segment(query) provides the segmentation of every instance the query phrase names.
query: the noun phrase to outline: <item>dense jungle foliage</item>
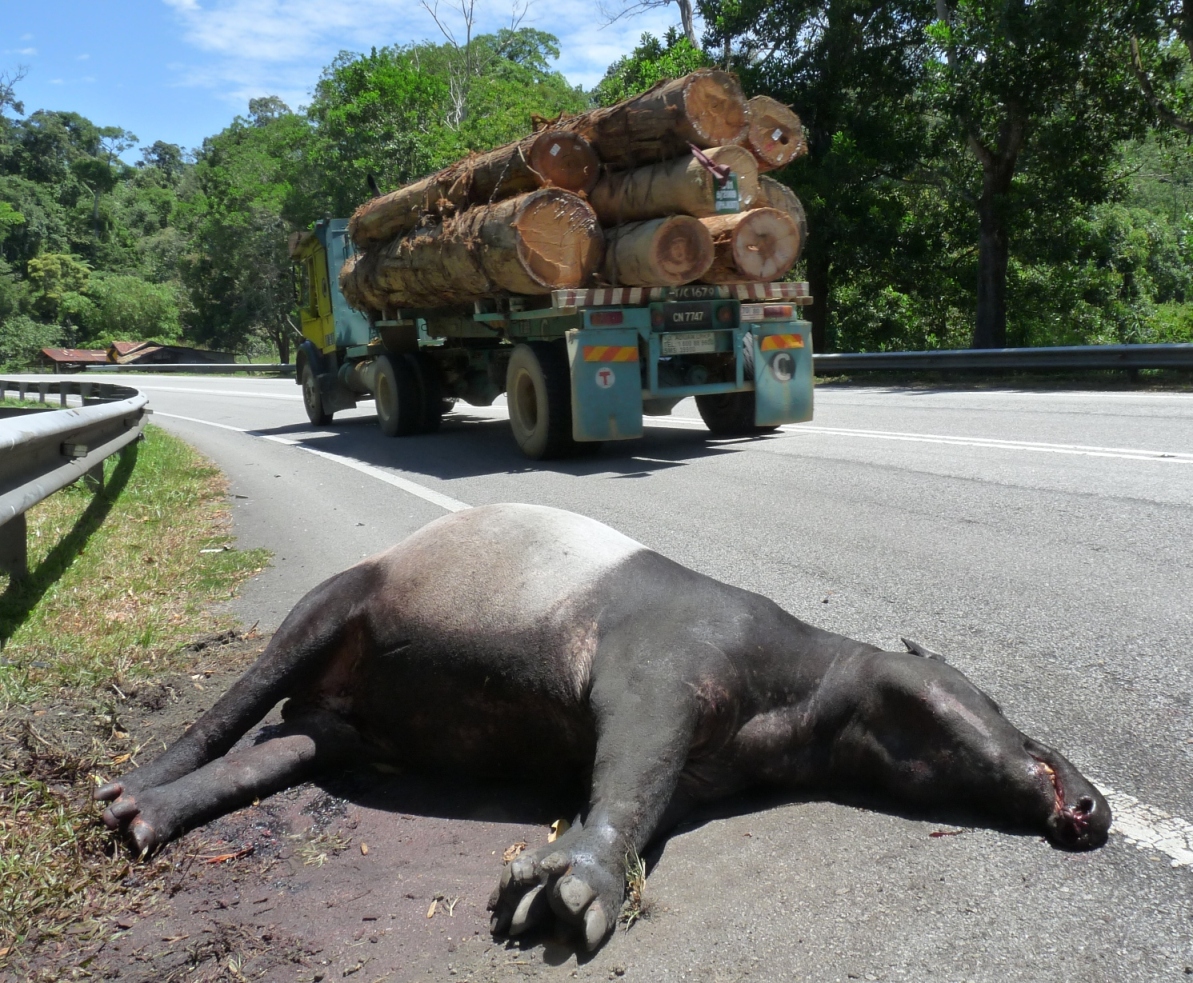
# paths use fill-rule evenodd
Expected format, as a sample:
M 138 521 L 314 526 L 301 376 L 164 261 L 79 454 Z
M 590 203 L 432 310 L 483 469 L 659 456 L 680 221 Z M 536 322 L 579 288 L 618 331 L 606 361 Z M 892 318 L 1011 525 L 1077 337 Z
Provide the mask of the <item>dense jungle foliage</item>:
M 552 118 L 613 102 L 706 64 L 736 71 L 748 93 L 765 92 L 791 104 L 805 122 L 810 153 L 775 176 L 792 186 L 808 208 L 811 236 L 799 269 L 818 299 L 812 312 L 817 350 L 886 350 L 981 346 L 1193 341 L 1193 96 L 1189 69 L 1193 0 L 730 0 L 702 0 L 694 5 L 705 26 L 699 47 L 680 29 L 642 40 L 590 93 L 571 86 L 551 65 L 559 53 L 555 37 L 526 27 L 475 37 L 466 45 L 423 43 L 341 55 L 321 73 L 308 106 L 295 110 L 274 97 L 251 100 L 247 113 L 191 151 L 161 141 L 139 147 L 135 135 L 62 110 L 26 110 L 19 100 L 19 74 L 0 75 L 0 367 L 28 367 L 44 345 L 98 346 L 117 339 L 174 341 L 287 360 L 298 337 L 286 236 L 323 215 L 347 215 L 365 197 L 370 173 L 384 190 L 529 132 L 533 116 Z

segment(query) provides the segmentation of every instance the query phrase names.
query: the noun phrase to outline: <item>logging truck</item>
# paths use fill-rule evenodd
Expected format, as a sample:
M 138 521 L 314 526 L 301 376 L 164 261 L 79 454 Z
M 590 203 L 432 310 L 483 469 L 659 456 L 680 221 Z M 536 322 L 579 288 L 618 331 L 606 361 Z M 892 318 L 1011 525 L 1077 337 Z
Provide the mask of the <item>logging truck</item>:
M 748 436 L 812 418 L 813 382 L 810 324 L 800 317 L 800 308 L 810 302 L 806 284 L 760 282 L 586 287 L 525 296 L 514 294 L 452 305 L 362 312 L 345 299 L 341 275 L 356 258 L 346 219 L 328 219 L 291 238 L 290 253 L 297 266 L 303 341 L 296 356 L 296 376 L 310 423 L 324 426 L 335 413 L 372 398 L 382 432 L 394 437 L 433 432 L 454 400 L 487 407 L 505 393 L 512 435 L 522 452 L 532 460 L 566 456 L 598 448 L 602 442 L 641 437 L 644 416 L 667 415 L 682 398 L 693 397 L 705 425 L 716 436 Z

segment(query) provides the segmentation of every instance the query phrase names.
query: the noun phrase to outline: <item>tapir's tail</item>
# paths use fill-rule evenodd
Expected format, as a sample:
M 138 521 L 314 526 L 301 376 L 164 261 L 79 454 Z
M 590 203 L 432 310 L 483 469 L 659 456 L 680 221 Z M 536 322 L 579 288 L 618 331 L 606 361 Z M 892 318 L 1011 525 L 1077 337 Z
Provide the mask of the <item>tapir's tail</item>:
M 173 781 L 225 754 L 254 725 L 262 719 L 279 701 L 315 677 L 326 663 L 326 657 L 336 651 L 375 587 L 379 574 L 376 564 L 366 561 L 330 578 L 309 592 L 286 618 L 259 659 L 230 687 L 228 691 L 156 760 L 95 791 L 95 798 L 108 802 L 126 792 L 159 786 Z

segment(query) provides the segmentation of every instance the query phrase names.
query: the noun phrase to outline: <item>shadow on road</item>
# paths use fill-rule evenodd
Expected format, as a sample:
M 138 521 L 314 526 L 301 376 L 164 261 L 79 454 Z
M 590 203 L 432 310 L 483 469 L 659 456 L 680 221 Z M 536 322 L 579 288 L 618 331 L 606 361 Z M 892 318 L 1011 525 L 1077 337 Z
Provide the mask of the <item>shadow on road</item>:
M 547 471 L 579 477 L 602 476 L 613 479 L 646 478 L 655 473 L 686 465 L 698 459 L 735 453 L 740 446 L 778 438 L 774 434 L 744 439 L 715 438 L 705 430 L 647 426 L 643 438 L 605 443 L 597 452 L 578 457 L 538 462 L 524 458 L 515 444 L 506 421 L 459 411 L 446 416 L 439 433 L 391 439 L 382 435 L 373 417 L 358 417 L 316 428 L 305 422 L 252 432 L 261 436 L 294 437 L 302 446 L 347 457 L 379 467 L 390 467 L 443 480 L 503 474 L 516 474 Z

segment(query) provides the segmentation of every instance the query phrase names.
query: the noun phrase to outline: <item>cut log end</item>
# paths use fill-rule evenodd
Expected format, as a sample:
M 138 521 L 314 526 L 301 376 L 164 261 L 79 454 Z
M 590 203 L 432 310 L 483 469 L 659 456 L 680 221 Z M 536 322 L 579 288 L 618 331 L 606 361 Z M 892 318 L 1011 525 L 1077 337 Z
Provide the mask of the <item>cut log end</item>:
M 618 286 L 676 286 L 694 281 L 704 274 L 714 259 L 714 248 L 711 234 L 699 220 L 689 216 L 671 216 L 648 221 L 629 224 L 606 231 L 605 277 Z
M 542 178 L 544 185 L 587 194 L 592 191 L 599 176 L 599 160 L 588 141 L 578 134 L 562 130 L 553 130 L 541 134 L 531 145 L 528 157 L 529 166 Z
M 521 268 L 532 282 L 509 287 L 528 293 L 546 293 L 553 289 L 581 287 L 600 264 L 604 243 L 595 215 L 588 204 L 574 195 L 549 189 L 544 189 L 527 196 L 511 223 L 517 235 L 517 250 Z
M 806 213 L 800 200 L 790 187 L 766 175 L 762 175 L 758 178 L 761 193 L 756 203 L 758 207 L 772 207 L 784 212 L 795 222 L 799 232 L 799 248 L 801 252 L 806 245 L 808 234 Z
M 759 171 L 764 172 L 780 168 L 806 153 L 807 147 L 800 119 L 791 109 L 776 100 L 766 96 L 755 96 L 747 102 L 749 122 L 745 143 L 758 162 Z
M 760 208 L 747 212 L 701 219 L 714 238 L 716 257 L 713 264 L 703 278 L 705 282 L 718 283 L 743 282 L 769 282 L 779 279 L 788 272 L 795 263 L 800 250 L 799 231 L 794 221 L 783 212 L 770 208 Z
M 703 147 L 715 147 L 737 142 L 747 124 L 747 117 L 739 84 L 733 76 L 721 71 L 696 72 L 688 77 L 684 92 L 684 105 L 689 123 Z

